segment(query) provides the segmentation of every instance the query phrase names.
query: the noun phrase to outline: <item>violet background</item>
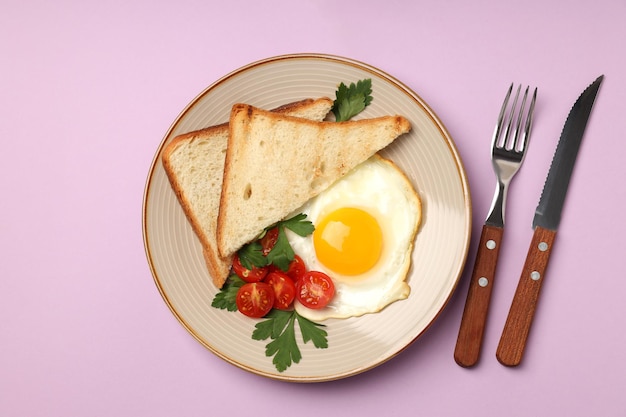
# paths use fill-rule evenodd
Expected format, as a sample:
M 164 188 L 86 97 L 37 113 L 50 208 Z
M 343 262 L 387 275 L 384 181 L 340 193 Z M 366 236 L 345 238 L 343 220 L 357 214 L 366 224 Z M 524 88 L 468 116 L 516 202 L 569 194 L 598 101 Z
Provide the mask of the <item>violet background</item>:
M 626 416 L 625 303 L 625 177 L 626 3 L 622 0 L 431 1 L 369 0 L 240 1 L 28 1 L 2 0 L 0 7 L 0 132 L 2 163 L 0 213 L 0 416 L 121 416 L 292 415 L 431 416 Z M 474 231 L 465 274 L 443 314 L 423 336 L 392 361 L 356 377 L 321 384 L 292 384 L 270 380 L 245 372 L 217 358 L 191 337 L 168 310 L 153 281 L 144 252 L 141 221 L 144 186 L 155 151 L 171 123 L 196 95 L 222 76 L 250 62 L 277 55 L 310 51 L 340 55 L 372 64 L 407 84 L 433 108 L 450 132 L 463 159 L 472 190 Z M 495 180 L 489 160 L 490 139 L 505 90 L 511 82 L 535 85 L 539 90 L 532 144 L 523 168 L 513 181 L 508 204 L 507 225 L 481 362 L 471 370 L 460 368 L 452 358 L 480 228 L 490 206 Z M 605 76 L 580 153 L 523 365 L 511 370 L 496 362 L 495 350 L 532 234 L 531 221 L 565 117 L 578 94 L 601 73 Z

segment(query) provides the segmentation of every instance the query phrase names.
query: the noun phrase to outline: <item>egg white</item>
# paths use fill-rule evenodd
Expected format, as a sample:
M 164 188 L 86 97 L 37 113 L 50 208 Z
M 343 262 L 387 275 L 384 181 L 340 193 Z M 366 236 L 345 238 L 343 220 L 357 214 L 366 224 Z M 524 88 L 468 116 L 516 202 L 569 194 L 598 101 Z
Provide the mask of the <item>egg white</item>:
M 344 318 L 361 316 L 365 314 L 378 312 L 393 302 L 407 298 L 410 293 L 410 288 L 406 281 L 411 262 L 411 255 L 414 241 L 421 219 L 421 201 L 407 177 L 390 161 L 376 155 L 357 167 L 337 182 L 301 207 L 296 212 L 305 214 L 315 226 L 329 213 L 341 207 L 355 207 L 365 210 L 376 218 L 383 232 L 383 249 L 378 263 L 370 270 L 358 276 L 343 276 L 325 267 L 316 257 L 312 236 L 303 238 L 292 233 L 287 233 L 290 242 L 295 253 L 302 257 L 308 269 L 326 272 L 333 280 L 336 292 L 332 301 L 325 308 L 316 310 L 305 307 L 296 300 L 295 308 L 298 313 L 311 320 L 320 321 L 332 318 Z

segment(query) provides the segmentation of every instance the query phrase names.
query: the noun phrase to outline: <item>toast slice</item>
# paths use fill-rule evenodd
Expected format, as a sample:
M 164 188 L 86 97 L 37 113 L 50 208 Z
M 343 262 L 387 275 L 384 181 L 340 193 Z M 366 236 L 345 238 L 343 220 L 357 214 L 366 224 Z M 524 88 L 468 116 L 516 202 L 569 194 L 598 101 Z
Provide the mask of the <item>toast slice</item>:
M 221 256 L 228 257 L 259 235 L 265 228 L 281 220 L 374 154 L 411 129 L 410 121 L 401 116 L 390 116 L 341 122 L 325 121 L 319 122 L 266 111 L 244 104 L 237 104 L 232 107 L 230 122 L 230 134 L 228 142 L 217 227 L 218 247 Z
M 166 146 L 162 154 L 162 163 L 170 183 L 185 214 L 201 244 L 206 265 L 215 285 L 220 289 L 228 276 L 232 260 L 231 256 L 223 257 L 219 255 L 216 240 L 217 218 L 221 192 L 226 150 L 229 134 L 229 127 L 226 123 L 177 136 Z M 331 109 L 333 102 L 330 98 L 324 97 L 317 99 L 307 99 L 282 106 L 272 111 L 317 120 L 323 120 Z

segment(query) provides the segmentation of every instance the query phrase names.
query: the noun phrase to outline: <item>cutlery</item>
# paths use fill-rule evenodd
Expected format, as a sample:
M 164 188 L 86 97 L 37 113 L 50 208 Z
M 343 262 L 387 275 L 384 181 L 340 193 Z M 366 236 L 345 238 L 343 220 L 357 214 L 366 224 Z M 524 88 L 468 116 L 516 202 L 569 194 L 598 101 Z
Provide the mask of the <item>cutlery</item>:
M 521 362 L 527 339 L 536 309 L 541 287 L 543 282 L 559 224 L 566 194 L 575 162 L 587 123 L 598 91 L 604 76 L 600 76 L 584 90 L 571 109 L 564 125 L 532 224 L 534 230 L 529 249 L 496 353 L 499 362 L 507 366 L 516 366 Z
M 461 323 L 454 354 L 455 361 L 461 366 L 470 367 L 476 364 L 479 358 L 495 275 L 499 251 L 503 236 L 506 199 L 510 182 L 521 166 L 527 150 L 537 92 L 535 87 L 525 118 L 524 114 L 529 88 L 526 87 L 517 116 L 515 114 L 521 87 L 519 85 L 512 105 L 507 114 L 507 108 L 513 87 L 512 83 L 505 97 L 498 119 L 492 141 L 491 161 L 497 178 L 497 184 L 489 214 L 483 226 Z

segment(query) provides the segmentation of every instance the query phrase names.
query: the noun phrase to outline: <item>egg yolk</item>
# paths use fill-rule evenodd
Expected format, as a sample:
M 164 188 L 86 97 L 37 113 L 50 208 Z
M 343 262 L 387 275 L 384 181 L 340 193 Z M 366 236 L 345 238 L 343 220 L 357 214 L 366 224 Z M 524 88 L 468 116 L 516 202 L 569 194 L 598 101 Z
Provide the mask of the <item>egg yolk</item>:
M 331 212 L 317 224 L 313 237 L 314 248 L 319 261 L 329 269 L 342 275 L 355 276 L 368 271 L 379 261 L 383 245 L 382 231 L 376 219 L 369 213 L 361 209 L 349 207 L 344 207 Z

